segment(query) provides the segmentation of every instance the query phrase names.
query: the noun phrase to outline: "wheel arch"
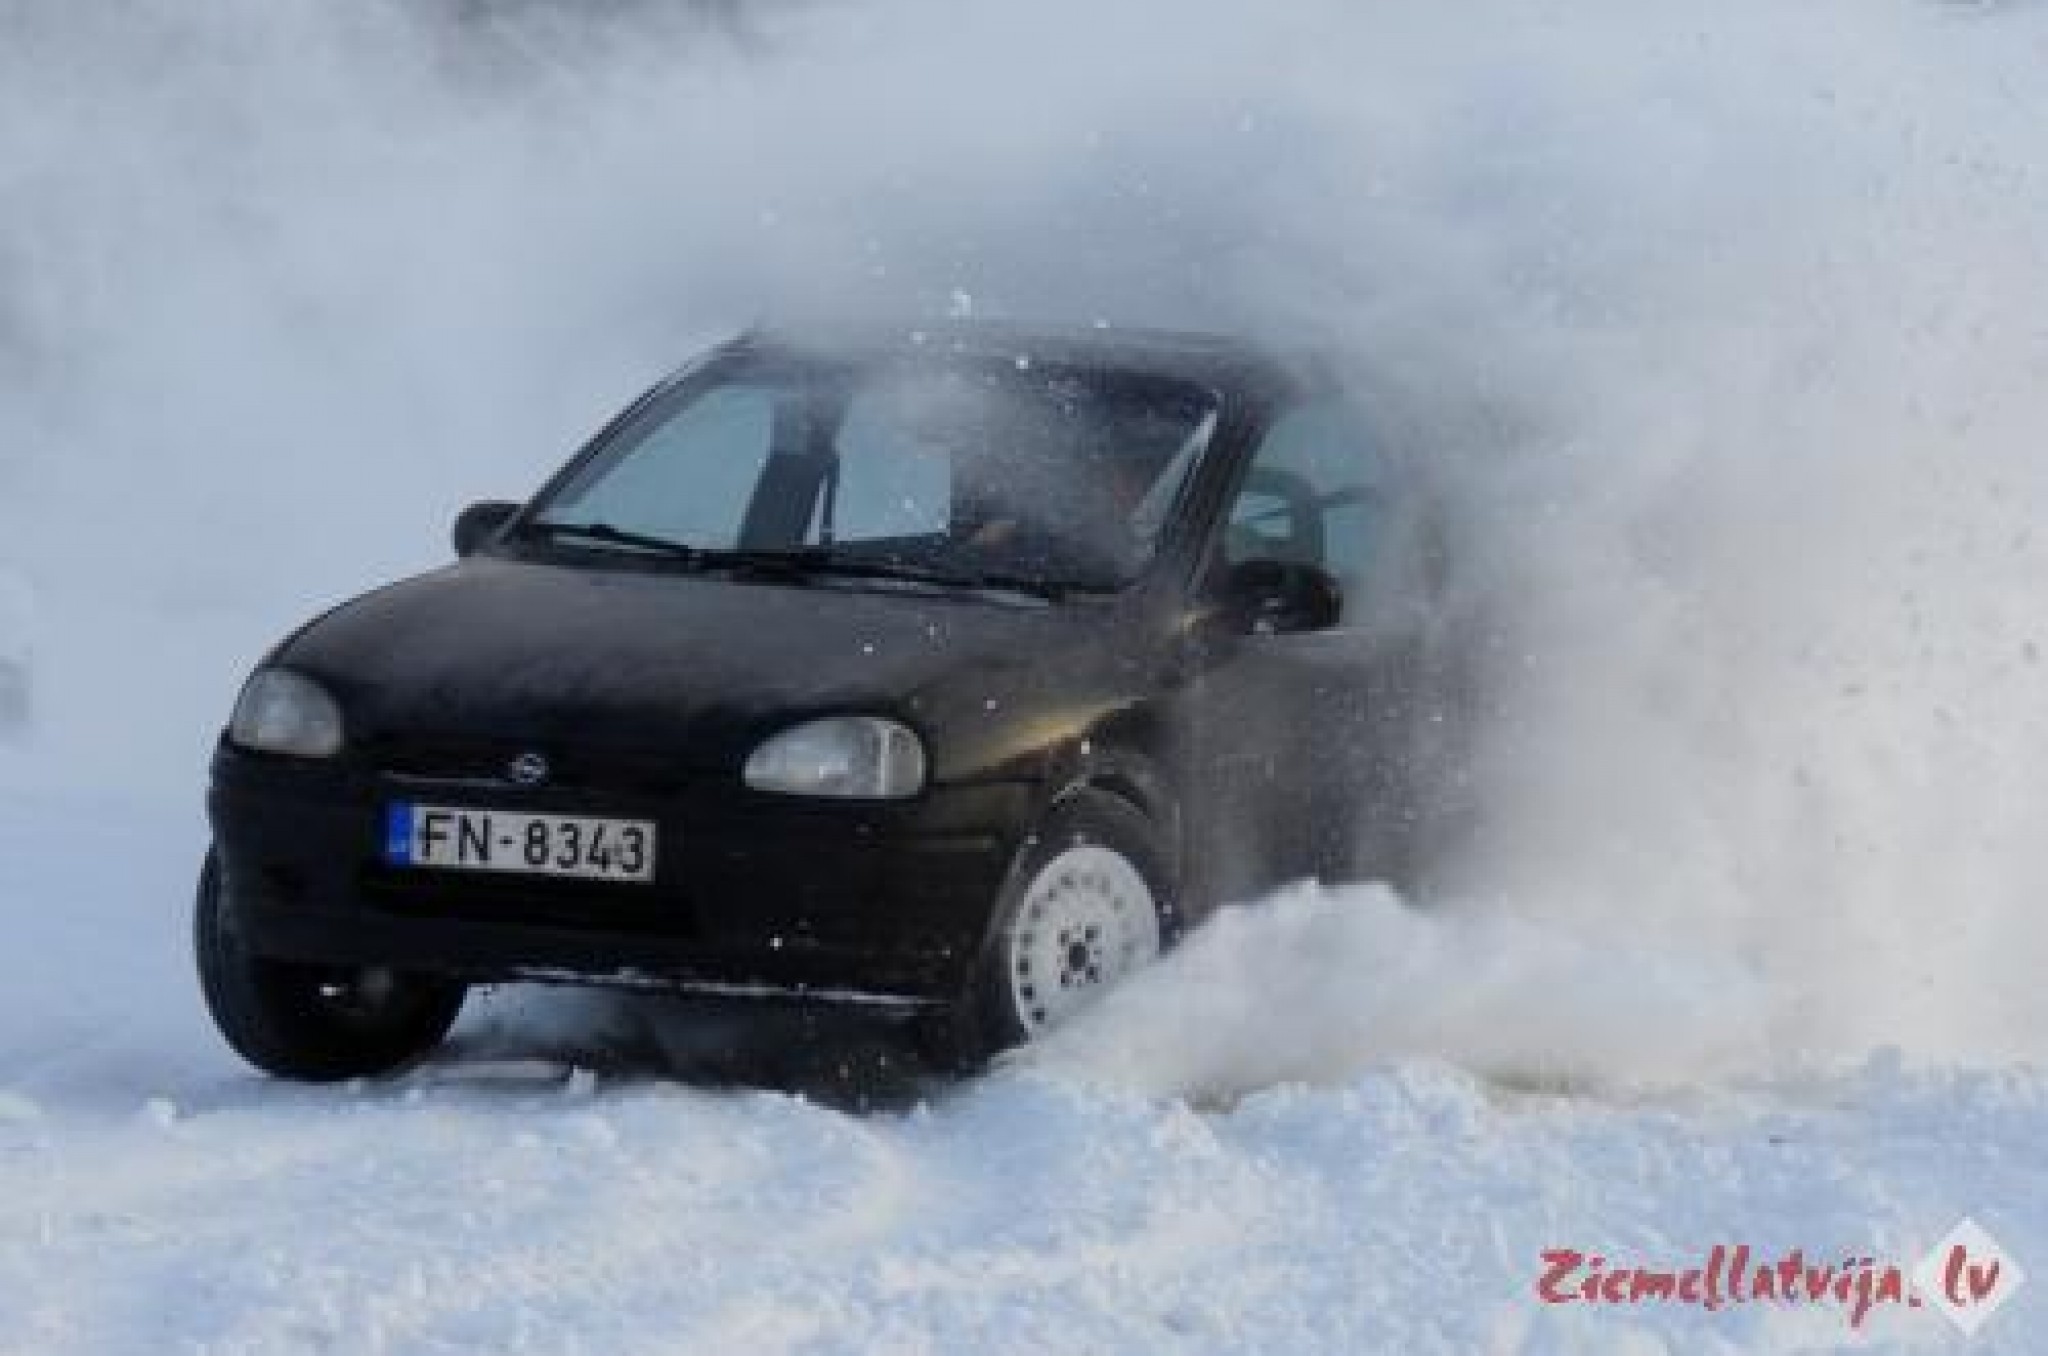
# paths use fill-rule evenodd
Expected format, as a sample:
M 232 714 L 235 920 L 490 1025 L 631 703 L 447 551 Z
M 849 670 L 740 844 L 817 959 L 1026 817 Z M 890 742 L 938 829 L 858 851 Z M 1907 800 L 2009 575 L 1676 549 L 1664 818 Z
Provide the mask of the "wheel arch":
M 1143 709 L 1124 709 L 1099 720 L 1055 755 L 1048 770 L 1047 793 L 1038 813 L 1041 821 L 1063 800 L 1085 789 L 1112 796 L 1144 815 L 1160 835 L 1180 875 L 1184 869 L 1184 798 L 1170 773 L 1163 724 Z

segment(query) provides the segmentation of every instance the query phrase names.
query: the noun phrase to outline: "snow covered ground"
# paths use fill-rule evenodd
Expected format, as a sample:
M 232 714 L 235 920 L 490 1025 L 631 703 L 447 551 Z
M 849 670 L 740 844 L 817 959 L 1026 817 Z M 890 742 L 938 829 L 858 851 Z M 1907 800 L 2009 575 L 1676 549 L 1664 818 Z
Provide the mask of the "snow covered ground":
M 1878 1306 L 1856 1331 L 1836 1306 L 1558 1306 L 1536 1300 L 1543 1250 L 1569 1247 L 1652 1268 L 1697 1265 L 1716 1242 L 1836 1264 L 1855 1254 L 1910 1263 L 1968 1213 L 2025 1265 L 2048 1257 L 2048 1077 L 1904 1068 L 1883 1058 L 1838 1075 L 1632 1095 L 1503 1084 L 1428 1058 L 1393 1060 L 1324 1086 L 1286 1083 L 1221 1104 L 1120 1086 L 1054 1066 L 909 1094 L 859 1115 L 793 1093 L 690 1083 L 644 1042 L 635 1050 L 531 1004 L 500 997 L 481 1004 L 448 1056 L 392 1082 L 344 1089 L 289 1088 L 254 1078 L 209 1037 L 186 969 L 184 885 L 201 838 L 189 806 L 94 796 L 0 801 L 0 888 L 15 932 L 0 964 L 0 1350 L 19 1352 L 808 1351 L 1678 1352 L 1827 1349 L 1855 1338 L 1944 1349 L 1963 1340 L 1934 1312 Z M 2048 1287 L 2031 1286 L 1991 1319 L 1971 1349 L 2033 1352 L 2048 1329 Z M 643 1020 L 689 1022 L 654 1005 Z
M 179 1351 L 1800 1351 L 1852 1344 L 2023 1352 L 2048 1348 L 2048 1260 L 2048 928 L 2043 928 L 2048 431 L 2048 7 L 1885 0 L 1251 7 L 1067 0 L 973 12 L 927 0 L 750 7 L 738 34 L 623 7 L 599 24 L 528 4 L 452 27 L 425 4 L 140 0 L 125 6 L 0 6 L 0 661 L 28 663 L 31 691 L 0 745 L 0 1353 Z M 1481 839 L 1422 912 L 1376 889 L 1296 893 L 1231 914 L 1031 1058 L 953 1087 L 885 1062 L 872 1033 L 770 1021 L 750 1039 L 704 1008 L 509 991 L 479 998 L 444 1057 L 392 1082 L 320 1091 L 259 1081 L 207 1029 L 185 939 L 206 749 L 240 678 L 268 642 L 329 601 L 437 559 L 461 501 L 527 488 L 638 383 L 756 313 L 959 305 L 1032 315 L 1218 326 L 1321 341 L 1357 360 L 1467 509 L 1455 590 L 1490 662 Z M 1874 1275 L 1914 1263 L 1966 1215 L 2005 1245 L 2008 1303 L 1968 1342 L 1932 1309 L 1880 1304 L 1853 1328 L 1837 1305 L 1543 1302 L 1544 1251 L 1581 1250 L 1597 1274 L 1704 1266 L 1717 1245 Z

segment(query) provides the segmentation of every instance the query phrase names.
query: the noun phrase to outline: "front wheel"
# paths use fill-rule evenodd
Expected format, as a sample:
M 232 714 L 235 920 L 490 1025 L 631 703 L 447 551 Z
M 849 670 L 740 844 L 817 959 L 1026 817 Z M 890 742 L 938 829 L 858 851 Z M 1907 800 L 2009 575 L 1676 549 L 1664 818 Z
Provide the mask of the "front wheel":
M 995 912 L 993 927 L 970 994 L 972 1055 L 983 1056 L 1042 1037 L 1130 973 L 1153 960 L 1171 936 L 1175 875 L 1152 822 L 1128 801 L 1102 792 L 1084 789 L 1061 798 L 1018 856 Z
M 466 992 L 460 982 L 380 968 L 324 966 L 269 959 L 250 953 L 235 934 L 217 853 L 209 853 L 199 880 L 193 933 L 202 990 L 210 1014 L 226 1042 L 250 1064 L 272 1075 L 306 1081 L 333 1081 L 386 1073 L 420 1057 L 440 1043 L 457 1018 Z

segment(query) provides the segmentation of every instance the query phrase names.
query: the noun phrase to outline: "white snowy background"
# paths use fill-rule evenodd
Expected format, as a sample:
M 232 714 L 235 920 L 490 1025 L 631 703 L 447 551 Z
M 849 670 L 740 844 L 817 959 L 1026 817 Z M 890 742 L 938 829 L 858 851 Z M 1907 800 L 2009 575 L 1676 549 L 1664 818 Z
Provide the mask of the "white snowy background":
M 1857 1333 L 1832 1308 L 1546 1308 L 1532 1291 L 1547 1246 L 1682 1267 L 1718 1242 L 1910 1263 L 1966 1214 L 2048 1279 L 2048 922 L 2048 7 L 1888 0 L 1239 5 L 1060 0 L 999 10 L 900 0 L 666 10 L 253 0 L 0 1 L 0 660 L 31 679 L 0 743 L 0 1351 L 1778 1351 L 1966 1345 L 1932 1310 L 1880 1311 Z M 1055 319 L 1215 326 L 1319 343 L 1351 357 L 1451 485 L 1461 510 L 1456 615 L 1486 651 L 1479 839 L 1424 901 L 1366 887 L 1247 903 L 1043 1050 L 964 1086 L 892 1086 L 862 1115 L 835 1108 L 873 1051 L 768 1032 L 778 1090 L 729 1087 L 718 1058 L 734 1032 L 684 1006 L 500 993 L 478 1001 L 446 1057 L 394 1081 L 330 1090 L 265 1083 L 218 1045 L 199 1007 L 186 937 L 207 751 L 240 678 L 269 643 L 319 606 L 445 556 L 446 523 L 463 501 L 528 489 L 618 402 L 697 345 L 757 318 L 917 314 L 963 295 L 984 311 Z M 2048 1284 L 2023 1288 L 1968 1346 L 2026 1353 L 2048 1345 Z

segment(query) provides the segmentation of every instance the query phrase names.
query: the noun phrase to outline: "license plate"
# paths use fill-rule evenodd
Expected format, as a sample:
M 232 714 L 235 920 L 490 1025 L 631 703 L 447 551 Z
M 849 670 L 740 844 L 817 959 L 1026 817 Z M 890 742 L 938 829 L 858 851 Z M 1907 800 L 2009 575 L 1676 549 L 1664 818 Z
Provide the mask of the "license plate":
M 634 882 L 652 881 L 655 867 L 656 825 L 648 821 L 582 817 L 403 803 L 388 804 L 385 818 L 384 859 L 392 866 L 518 873 Z

